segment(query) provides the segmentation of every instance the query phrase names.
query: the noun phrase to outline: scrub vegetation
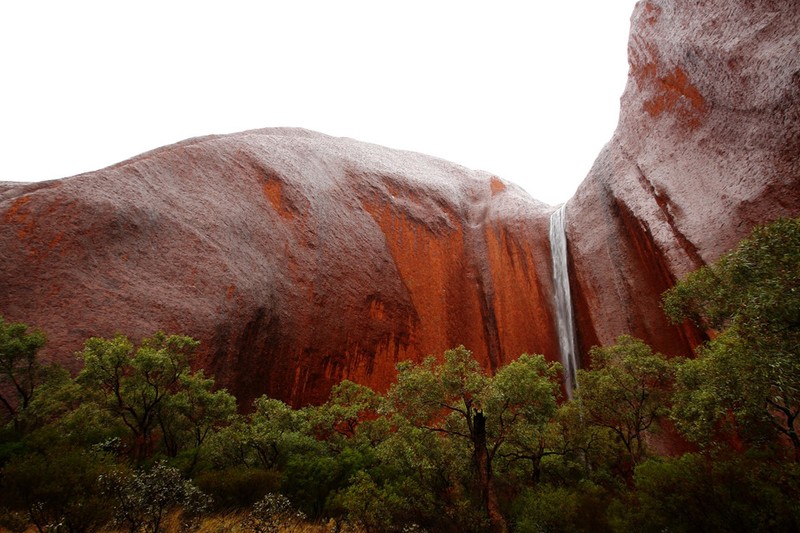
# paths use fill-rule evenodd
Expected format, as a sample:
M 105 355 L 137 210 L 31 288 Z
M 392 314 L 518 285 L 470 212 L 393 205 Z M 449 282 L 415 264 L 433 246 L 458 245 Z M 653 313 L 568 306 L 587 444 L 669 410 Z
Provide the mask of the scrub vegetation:
M 614 345 L 593 348 L 590 367 L 578 371 L 574 399 L 562 397 L 561 366 L 529 353 L 489 375 L 462 345 L 419 362 L 401 362 L 395 383 L 384 395 L 347 380 L 334 387 L 326 404 L 296 408 L 264 395 L 245 407 L 192 364 L 198 342 L 188 337 L 161 333 L 136 341 L 123 336 L 88 339 L 79 355 L 83 368 L 76 376 L 37 357 L 46 342 L 44 332 L 0 319 L 0 527 L 12 531 L 458 531 L 645 531 L 797 531 L 800 527 L 800 439 L 797 434 L 800 411 L 800 218 L 759 228 L 728 255 L 688 276 L 664 295 L 664 310 L 674 321 L 692 320 L 711 338 L 689 359 L 663 356 L 638 339 L 622 335 Z

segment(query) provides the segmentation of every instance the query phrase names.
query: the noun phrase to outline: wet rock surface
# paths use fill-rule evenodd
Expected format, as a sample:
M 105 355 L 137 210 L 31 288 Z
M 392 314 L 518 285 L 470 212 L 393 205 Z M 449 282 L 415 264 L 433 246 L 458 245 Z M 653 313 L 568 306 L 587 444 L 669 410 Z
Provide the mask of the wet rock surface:
M 536 201 L 519 188 L 484 172 L 475 172 L 439 159 L 301 130 L 273 129 L 190 140 L 150 152 L 103 170 L 61 180 L 30 185 L 7 184 L 0 194 L 1 314 L 45 329 L 50 340 L 45 356 L 76 368 L 74 354 L 88 336 L 108 336 L 120 331 L 136 339 L 159 329 L 191 335 L 203 341 L 199 362 L 246 405 L 263 392 L 299 405 L 325 400 L 330 386 L 346 378 L 384 390 L 394 378 L 395 363 L 465 344 L 489 369 L 507 363 L 526 351 L 558 358 L 557 338 L 553 331 L 548 221 L 552 208 Z
M 629 50 L 630 69 L 617 130 L 573 198 L 567 204 L 568 232 L 572 283 L 581 352 L 585 354 L 591 344 L 610 343 L 622 332 L 640 336 L 665 353 L 686 354 L 703 337 L 700 331 L 668 325 L 660 308 L 659 295 L 679 277 L 717 258 L 733 246 L 755 226 L 781 217 L 800 215 L 800 4 L 793 2 L 692 2 L 685 0 L 639 1 L 633 14 Z
M 39 184 L 0 183 L 0 314 L 44 329 L 51 340 L 44 355 L 76 369 L 74 354 L 88 336 L 109 336 L 118 331 L 137 339 L 160 329 L 201 339 L 200 365 L 238 396 L 243 406 L 263 392 L 298 405 L 325 400 L 331 386 L 345 378 L 383 390 L 393 381 L 395 363 L 465 344 L 488 369 L 503 365 L 526 351 L 558 359 L 548 225 L 553 208 L 536 201 L 517 187 L 487 173 L 472 171 L 440 159 L 296 129 L 268 129 L 188 140 L 150 152 L 103 170 Z M 800 4 L 794 2 L 642 0 L 634 9 L 629 46 L 630 70 L 617 129 L 566 209 L 569 272 L 580 355 L 585 359 L 591 345 L 612 343 L 620 333 L 638 335 L 663 353 L 688 355 L 704 334 L 690 327 L 668 325 L 660 306 L 660 294 L 686 273 L 718 258 L 758 224 L 800 212 Z

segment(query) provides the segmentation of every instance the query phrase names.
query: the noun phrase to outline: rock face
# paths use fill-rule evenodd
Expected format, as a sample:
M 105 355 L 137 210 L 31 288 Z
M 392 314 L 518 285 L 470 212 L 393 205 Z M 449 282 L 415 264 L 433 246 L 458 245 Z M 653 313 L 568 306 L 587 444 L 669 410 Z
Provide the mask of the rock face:
M 195 139 L 154 151 L 100 171 L 42 184 L 5 184 L 0 190 L 0 296 L 0 315 L 41 327 L 50 336 L 46 356 L 76 368 L 74 354 L 89 336 L 109 336 L 119 331 L 136 339 L 160 329 L 199 337 L 203 347 L 199 364 L 237 395 L 243 406 L 264 392 L 297 405 L 325 400 L 331 386 L 346 378 L 384 390 L 393 379 L 395 363 L 465 344 L 489 369 L 507 363 L 525 352 L 559 356 L 552 314 L 548 216 L 553 209 L 530 198 L 524 191 L 489 174 L 470 170 L 438 159 L 300 130 L 261 130 Z
M 660 308 L 659 295 L 686 273 L 718 258 L 757 225 L 780 217 L 800 214 L 800 3 L 779 1 L 752 2 L 720 0 L 697 2 L 686 0 L 650 0 L 638 2 L 633 15 L 629 51 L 629 79 L 622 99 L 619 126 L 567 208 L 571 278 L 581 353 L 596 343 L 610 343 L 622 332 L 644 338 L 663 353 L 685 354 L 702 338 L 700 332 L 668 325 Z
M 464 343 L 490 369 L 527 352 L 558 358 L 548 226 L 551 209 L 499 178 L 433 158 L 300 130 L 260 130 L 195 139 L 147 153 L 107 169 L 42 184 L 0 183 L 0 314 L 44 329 L 51 339 L 45 356 L 77 368 L 73 355 L 88 336 L 110 336 L 119 330 L 136 339 L 160 329 L 192 335 L 204 343 L 198 363 L 236 394 L 244 406 L 263 392 L 298 405 L 325 400 L 330 386 L 346 378 L 384 390 L 393 379 L 395 364 Z M 800 212 L 800 2 L 642 0 L 633 13 L 629 51 L 630 73 L 617 130 L 566 209 L 570 278 L 580 354 L 594 345 L 611 343 L 622 332 L 636 335 L 667 354 L 685 354 L 704 337 L 701 331 L 668 325 L 660 307 L 660 294 L 686 273 L 717 258 L 758 224 Z

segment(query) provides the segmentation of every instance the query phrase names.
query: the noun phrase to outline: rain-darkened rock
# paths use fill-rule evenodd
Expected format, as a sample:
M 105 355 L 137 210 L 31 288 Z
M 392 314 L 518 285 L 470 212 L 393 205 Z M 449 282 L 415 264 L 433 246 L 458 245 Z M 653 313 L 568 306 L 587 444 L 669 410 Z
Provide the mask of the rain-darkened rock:
M 106 169 L 58 181 L 28 185 L 8 184 L 0 194 L 1 314 L 44 328 L 50 339 L 45 355 L 75 368 L 74 353 L 88 336 L 109 336 L 119 331 L 136 338 L 160 329 L 194 336 L 204 343 L 199 363 L 247 404 L 262 392 L 298 404 L 325 400 L 330 386 L 345 378 L 383 389 L 393 380 L 396 363 L 465 344 L 488 368 L 507 363 L 526 351 L 558 356 L 550 309 L 551 281 L 547 223 L 551 208 L 530 198 L 524 191 L 487 173 L 471 171 L 439 159 L 301 130 L 279 129 L 194 139 L 153 151 Z
M 700 332 L 668 325 L 660 306 L 660 294 L 686 273 L 718 258 L 756 226 L 782 216 L 800 215 L 800 3 L 773 1 L 758 2 L 726 1 L 650 0 L 637 3 L 633 16 L 629 46 L 630 69 L 617 130 L 567 207 L 569 248 L 572 265 L 572 282 L 581 351 L 585 354 L 591 345 L 612 342 L 621 332 L 640 336 L 664 352 L 686 354 L 701 339 Z

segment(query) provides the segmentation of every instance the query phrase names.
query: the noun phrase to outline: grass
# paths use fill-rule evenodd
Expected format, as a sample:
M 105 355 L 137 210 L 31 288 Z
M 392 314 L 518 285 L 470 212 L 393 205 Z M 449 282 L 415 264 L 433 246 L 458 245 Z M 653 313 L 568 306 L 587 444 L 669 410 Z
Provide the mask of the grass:
M 249 515 L 248 511 L 235 511 L 227 513 L 211 515 L 203 518 L 197 527 L 190 530 L 200 533 L 251 533 L 255 530 L 248 522 Z M 294 524 L 282 527 L 276 530 L 282 533 L 327 533 L 335 531 L 333 522 L 324 524 L 305 522 L 299 522 Z M 183 528 L 181 512 L 177 511 L 169 514 L 164 522 L 161 533 L 182 533 L 188 529 Z M 343 533 L 360 533 L 364 530 L 348 525 L 340 525 L 339 531 Z M 109 529 L 103 528 L 100 533 L 127 533 L 127 529 Z M 30 525 L 23 533 L 39 533 L 35 526 Z M 13 532 L 0 526 L 0 533 Z

